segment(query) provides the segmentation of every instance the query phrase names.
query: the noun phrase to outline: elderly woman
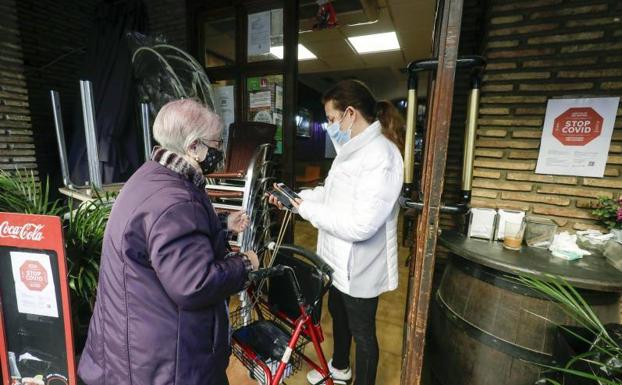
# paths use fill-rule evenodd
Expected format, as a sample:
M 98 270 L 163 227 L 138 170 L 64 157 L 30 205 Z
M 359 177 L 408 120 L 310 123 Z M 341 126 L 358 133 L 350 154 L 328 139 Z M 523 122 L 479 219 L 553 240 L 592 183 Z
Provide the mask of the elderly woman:
M 222 123 L 218 116 L 194 100 L 177 100 L 169 103 L 160 110 L 154 122 L 154 136 L 161 146 L 154 149 L 151 161 L 145 163 L 125 184 L 113 207 L 104 236 L 97 298 L 86 345 L 80 361 L 79 375 L 87 385 L 173 385 L 227 385 L 226 369 L 230 352 L 227 298 L 244 287 L 250 271 L 259 265 L 254 251 L 244 254 L 229 252 L 228 241 L 229 231 L 241 231 L 249 221 L 242 212 L 232 214 L 224 221 L 217 215 L 206 194 L 201 164 L 218 158 Z

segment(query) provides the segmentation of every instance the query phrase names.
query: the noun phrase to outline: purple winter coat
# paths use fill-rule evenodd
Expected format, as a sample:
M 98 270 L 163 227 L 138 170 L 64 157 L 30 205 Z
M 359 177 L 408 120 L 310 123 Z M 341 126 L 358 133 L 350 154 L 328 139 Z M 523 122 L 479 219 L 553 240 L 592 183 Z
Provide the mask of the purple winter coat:
M 97 298 L 78 372 L 83 381 L 89 385 L 219 385 L 226 383 L 225 372 L 230 354 L 227 297 L 241 290 L 247 278 L 246 263 L 240 255 L 226 257 L 226 234 L 205 192 L 177 173 L 153 161 L 148 161 L 125 184 L 113 207 L 104 236 Z

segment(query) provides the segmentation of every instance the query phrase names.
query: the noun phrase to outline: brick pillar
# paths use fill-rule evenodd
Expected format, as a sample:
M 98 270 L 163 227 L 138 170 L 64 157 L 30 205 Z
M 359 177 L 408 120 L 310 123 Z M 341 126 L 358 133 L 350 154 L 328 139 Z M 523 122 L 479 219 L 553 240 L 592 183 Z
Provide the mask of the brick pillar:
M 24 74 L 23 55 L 21 46 L 22 42 L 18 27 L 18 21 L 15 0 L 5 0 L 0 5 L 0 33 L 2 37 L 0 44 L 0 169 L 7 170 L 12 170 L 16 167 L 36 170 L 35 153 L 28 98 L 28 94 Z
M 622 90 L 622 3 L 616 0 L 518 0 L 510 2 L 503 0 L 491 0 L 485 24 L 484 49 L 489 62 L 483 83 L 474 175 L 473 205 L 477 207 L 511 208 L 551 217 L 565 229 L 578 230 L 595 226 L 595 219 L 591 214 L 591 206 L 599 196 L 618 197 L 622 188 L 622 120 L 619 109 L 604 178 L 539 175 L 534 173 L 539 148 L 546 103 L 549 98 L 621 96 Z

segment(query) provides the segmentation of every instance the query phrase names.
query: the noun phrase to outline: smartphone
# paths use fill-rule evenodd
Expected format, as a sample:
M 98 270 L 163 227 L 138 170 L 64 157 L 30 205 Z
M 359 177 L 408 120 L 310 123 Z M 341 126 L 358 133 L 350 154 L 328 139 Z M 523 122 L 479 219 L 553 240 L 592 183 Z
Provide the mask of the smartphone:
M 300 198 L 298 194 L 296 193 L 289 187 L 283 183 L 277 183 L 276 185 L 276 189 L 277 189 L 285 195 L 289 197 L 289 198 L 293 200 L 298 199 Z
M 270 191 L 270 194 L 274 196 L 284 207 L 290 210 L 292 210 L 294 207 L 291 202 L 290 198 L 285 194 L 279 190 L 275 189 L 275 190 Z

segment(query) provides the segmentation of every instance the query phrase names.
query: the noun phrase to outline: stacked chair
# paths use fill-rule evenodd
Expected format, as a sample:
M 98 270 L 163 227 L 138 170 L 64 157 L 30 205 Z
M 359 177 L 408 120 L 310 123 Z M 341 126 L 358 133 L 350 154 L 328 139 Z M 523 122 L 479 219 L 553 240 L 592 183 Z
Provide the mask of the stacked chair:
M 256 250 L 272 237 L 272 225 L 275 214 L 272 208 L 263 197 L 275 181 L 273 154 L 274 147 L 273 140 L 276 129 L 276 125 L 256 122 L 238 122 L 231 125 L 229 131 L 228 144 L 225 156 L 225 166 L 223 171 L 207 175 L 208 182 L 206 189 L 215 209 L 219 212 L 245 210 L 250 218 L 250 223 L 246 231 L 238 235 L 237 239 L 231 241 L 231 245 L 234 250 Z

